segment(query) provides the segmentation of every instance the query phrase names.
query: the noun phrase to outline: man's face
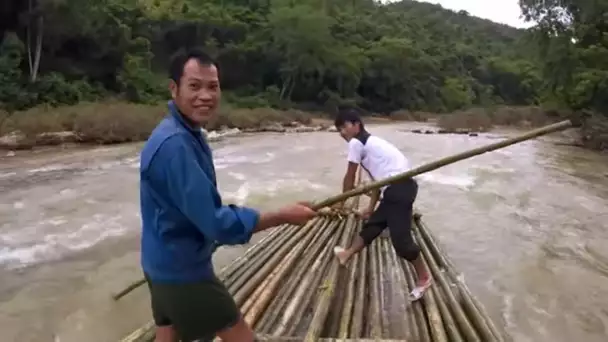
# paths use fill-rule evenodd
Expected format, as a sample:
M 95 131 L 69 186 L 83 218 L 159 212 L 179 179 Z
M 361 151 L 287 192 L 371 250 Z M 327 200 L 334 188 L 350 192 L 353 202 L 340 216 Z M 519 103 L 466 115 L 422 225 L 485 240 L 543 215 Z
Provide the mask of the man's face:
M 359 133 L 359 123 L 354 123 L 346 121 L 343 125 L 339 127 L 339 132 L 342 137 L 348 142 L 349 141 L 355 136 Z
M 195 59 L 190 59 L 184 66 L 183 74 L 178 83 L 171 81 L 170 88 L 172 97 L 182 114 L 192 122 L 197 125 L 202 126 L 213 118 L 215 114 L 221 98 L 221 92 L 217 68 L 215 65 L 202 65 Z

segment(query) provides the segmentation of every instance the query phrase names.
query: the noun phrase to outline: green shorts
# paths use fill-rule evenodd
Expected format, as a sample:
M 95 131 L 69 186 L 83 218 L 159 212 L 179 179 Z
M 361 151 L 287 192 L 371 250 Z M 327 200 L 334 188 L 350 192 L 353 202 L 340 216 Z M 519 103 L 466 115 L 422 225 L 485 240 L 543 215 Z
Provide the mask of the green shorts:
M 152 282 L 146 277 L 150 292 L 153 316 L 156 326 L 163 326 L 172 325 L 182 341 L 192 341 L 197 340 L 212 341 L 218 332 L 233 326 L 240 320 L 240 313 L 234 300 L 224 285 L 216 277 L 212 279 L 193 283 L 175 284 L 158 283 Z

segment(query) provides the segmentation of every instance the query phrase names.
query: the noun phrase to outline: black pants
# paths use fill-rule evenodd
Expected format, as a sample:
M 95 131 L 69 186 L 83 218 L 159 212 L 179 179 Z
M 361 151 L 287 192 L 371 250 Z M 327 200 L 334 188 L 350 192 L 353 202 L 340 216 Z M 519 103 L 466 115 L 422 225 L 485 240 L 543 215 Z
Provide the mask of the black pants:
M 409 179 L 402 182 L 392 185 L 385 189 L 382 199 L 378 207 L 372 214 L 361 230 L 360 235 L 367 247 L 374 239 L 380 235 L 385 228 L 389 228 L 391 240 L 394 248 L 397 255 L 409 261 L 416 260 L 420 253 L 420 248 L 414 241 L 412 235 L 412 223 L 413 205 L 417 195 L 418 189 L 417 181 Z

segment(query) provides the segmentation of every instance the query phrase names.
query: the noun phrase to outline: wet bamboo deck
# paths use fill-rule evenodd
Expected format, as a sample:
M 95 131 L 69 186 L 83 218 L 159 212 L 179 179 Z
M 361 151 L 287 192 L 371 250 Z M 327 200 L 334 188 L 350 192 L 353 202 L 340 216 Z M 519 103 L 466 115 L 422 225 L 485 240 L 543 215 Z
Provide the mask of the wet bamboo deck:
M 340 266 L 333 255 L 333 246 L 348 245 L 359 231 L 362 222 L 352 215 L 346 217 L 318 217 L 303 227 L 288 226 L 277 229 L 246 251 L 244 255 L 222 270 L 220 277 L 233 295 L 247 322 L 253 326 L 261 341 L 353 341 L 378 340 L 391 341 L 502 341 L 501 336 L 479 303 L 459 280 L 453 267 L 419 217 L 414 218 L 414 235 L 422 250 L 425 261 L 435 281 L 422 300 L 409 304 L 406 297 L 415 282 L 415 273 L 408 263 L 397 257 L 388 238 L 378 238 L 369 247 L 352 259 L 346 267 Z M 121 341 L 153 341 L 153 324 L 149 323 Z

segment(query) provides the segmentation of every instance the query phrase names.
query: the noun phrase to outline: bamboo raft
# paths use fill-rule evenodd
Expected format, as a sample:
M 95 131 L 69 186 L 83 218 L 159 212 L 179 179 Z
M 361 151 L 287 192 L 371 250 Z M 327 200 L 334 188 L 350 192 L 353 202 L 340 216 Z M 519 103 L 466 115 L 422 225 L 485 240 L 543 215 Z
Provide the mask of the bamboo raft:
M 433 277 L 434 283 L 422 299 L 413 303 L 408 302 L 407 296 L 416 282 L 414 270 L 407 262 L 396 255 L 389 239 L 381 236 L 343 267 L 332 254 L 335 245 L 348 245 L 359 231 L 362 221 L 352 214 L 343 217 L 333 216 L 318 217 L 303 227 L 285 226 L 275 229 L 261 241 L 250 248 L 243 255 L 221 271 L 220 278 L 232 293 L 245 319 L 255 330 L 260 341 L 335 341 L 357 340 L 412 341 L 502 341 L 502 337 L 481 305 L 459 279 L 453 266 L 417 213 L 414 218 L 414 236 L 422 250 L 424 260 Z M 135 342 L 154 341 L 154 325 L 150 322 L 121 341 Z
M 459 278 L 454 267 L 418 214 L 413 217 L 413 237 L 421 248 L 423 260 L 433 277 L 433 283 L 420 301 L 409 303 L 407 296 L 416 284 L 416 274 L 410 264 L 396 255 L 389 239 L 380 237 L 350 261 L 346 267 L 341 266 L 333 254 L 333 247 L 350 245 L 363 223 L 354 214 L 319 216 L 302 227 L 289 225 L 276 228 L 232 263 L 220 272 L 220 278 L 229 289 L 248 324 L 253 327 L 260 341 L 357 341 L 482 342 L 503 341 L 503 337 L 479 302 Z M 320 209 L 351 198 L 358 202 L 359 196 L 386 185 L 462 160 L 531 139 L 575 126 L 573 121 L 563 121 L 499 142 L 471 150 L 420 166 L 405 173 L 366 185 L 316 203 L 314 209 Z M 149 322 L 120 341 L 125 342 L 154 341 L 154 323 Z M 112 297 L 116 300 L 145 283 L 145 279 L 140 279 Z

